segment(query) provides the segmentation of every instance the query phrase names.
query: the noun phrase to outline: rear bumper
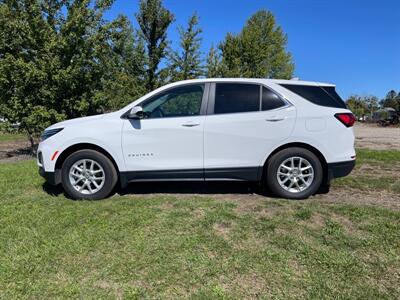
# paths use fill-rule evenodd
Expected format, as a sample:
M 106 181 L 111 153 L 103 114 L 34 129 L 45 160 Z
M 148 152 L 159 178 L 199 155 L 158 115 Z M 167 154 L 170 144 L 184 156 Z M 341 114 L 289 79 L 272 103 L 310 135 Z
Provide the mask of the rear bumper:
M 59 172 L 46 172 L 43 167 L 39 167 L 39 172 L 40 176 L 42 176 L 49 184 L 53 185 L 57 185 L 60 183 Z
M 343 177 L 349 175 L 354 168 L 356 163 L 355 159 L 350 161 L 341 162 L 333 163 L 328 163 L 328 182 L 335 178 Z

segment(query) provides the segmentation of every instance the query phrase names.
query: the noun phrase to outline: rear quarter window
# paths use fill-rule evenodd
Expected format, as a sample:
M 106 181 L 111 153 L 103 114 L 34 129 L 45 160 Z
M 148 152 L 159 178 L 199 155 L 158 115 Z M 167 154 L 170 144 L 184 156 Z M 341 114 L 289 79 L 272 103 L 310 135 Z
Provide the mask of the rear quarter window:
M 270 90 L 264 87 L 262 87 L 262 109 L 263 111 L 276 109 L 282 107 L 286 105 L 286 104 L 280 97 Z
M 345 103 L 337 93 L 334 87 L 320 86 L 294 85 L 296 84 L 279 84 L 283 87 L 298 95 L 315 104 L 328 107 L 341 108 L 347 108 Z

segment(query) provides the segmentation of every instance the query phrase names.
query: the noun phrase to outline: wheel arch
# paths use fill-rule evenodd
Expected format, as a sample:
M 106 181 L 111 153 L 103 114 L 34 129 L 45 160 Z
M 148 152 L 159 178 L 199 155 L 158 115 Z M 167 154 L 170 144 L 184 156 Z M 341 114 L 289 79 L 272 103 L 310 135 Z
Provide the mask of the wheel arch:
M 117 172 L 118 175 L 119 173 L 119 168 L 115 160 L 111 154 L 108 151 L 101 147 L 97 145 L 89 143 L 77 143 L 79 144 L 74 144 L 70 146 L 63 151 L 61 153 L 57 159 L 56 161 L 55 168 L 55 180 L 57 184 L 62 182 L 61 181 L 61 169 L 64 162 L 68 156 L 77 151 L 82 150 L 93 150 L 103 154 L 104 155 L 108 158 L 109 158 L 112 163 L 114 166 Z
M 324 156 L 318 149 L 311 145 L 306 143 L 298 142 L 292 142 L 280 146 L 270 153 L 264 162 L 261 177 L 262 182 L 264 182 L 266 175 L 267 166 L 269 161 L 273 155 L 285 149 L 294 147 L 303 148 L 308 150 L 317 156 L 317 157 L 321 163 L 323 171 L 323 174 L 322 185 L 328 183 L 328 164 L 325 157 Z

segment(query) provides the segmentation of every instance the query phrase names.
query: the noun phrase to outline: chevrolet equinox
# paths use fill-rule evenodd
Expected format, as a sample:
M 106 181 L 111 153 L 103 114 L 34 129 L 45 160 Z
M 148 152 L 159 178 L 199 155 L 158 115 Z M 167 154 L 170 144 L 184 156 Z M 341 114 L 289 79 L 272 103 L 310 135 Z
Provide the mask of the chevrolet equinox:
M 331 179 L 348 175 L 355 165 L 354 135 L 353 130 L 354 117 L 336 91 L 334 85 L 322 83 L 291 80 L 253 79 L 201 79 L 177 82 L 158 88 L 116 112 L 64 121 L 51 126 L 43 132 L 38 150 L 39 173 L 51 184 L 61 184 L 68 195 L 76 199 L 101 199 L 107 197 L 117 185 L 124 187 L 131 181 L 168 181 L 175 180 L 212 181 L 251 181 L 260 183 L 278 197 L 293 199 L 302 199 L 314 194 L 321 188 L 329 186 Z

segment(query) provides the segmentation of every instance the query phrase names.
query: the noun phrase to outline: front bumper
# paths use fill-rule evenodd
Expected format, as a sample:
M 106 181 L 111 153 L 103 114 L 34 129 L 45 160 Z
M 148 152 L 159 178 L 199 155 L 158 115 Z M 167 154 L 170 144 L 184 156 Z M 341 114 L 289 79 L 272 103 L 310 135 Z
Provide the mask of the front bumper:
M 58 185 L 60 182 L 60 178 L 58 169 L 56 172 L 46 172 L 43 167 L 39 167 L 39 172 L 40 176 L 42 176 L 49 184 L 54 185 Z
M 355 159 L 350 161 L 348 161 L 333 163 L 328 163 L 328 182 L 335 178 L 343 177 L 349 175 L 354 168 L 356 163 Z

